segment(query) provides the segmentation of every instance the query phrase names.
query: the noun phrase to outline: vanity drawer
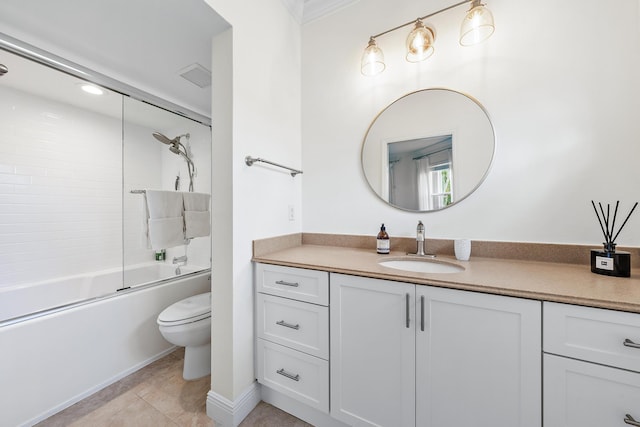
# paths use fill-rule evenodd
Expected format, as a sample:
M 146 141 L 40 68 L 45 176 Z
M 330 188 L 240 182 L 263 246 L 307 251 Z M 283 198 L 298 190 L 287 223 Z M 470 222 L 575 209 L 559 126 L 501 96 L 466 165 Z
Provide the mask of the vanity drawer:
M 554 303 L 545 302 L 543 312 L 543 348 L 545 352 L 640 372 L 640 314 Z
M 259 338 L 257 344 L 258 361 L 257 372 L 258 382 L 270 388 L 326 413 L 329 409 L 329 368 L 328 361 L 314 357 Z
M 322 305 L 328 305 L 328 283 L 329 277 L 327 272 L 264 264 L 256 264 L 257 291 L 260 292 L 290 298 Z
M 584 427 L 601 427 L 637 425 L 624 421 L 640 421 L 640 374 L 587 362 L 547 354 L 543 356 L 545 374 L 543 396 L 543 426 Z
M 329 349 L 328 341 L 329 317 L 327 307 L 264 294 L 258 292 L 257 297 L 258 329 L 258 337 L 296 349 L 320 358 L 328 359 Z

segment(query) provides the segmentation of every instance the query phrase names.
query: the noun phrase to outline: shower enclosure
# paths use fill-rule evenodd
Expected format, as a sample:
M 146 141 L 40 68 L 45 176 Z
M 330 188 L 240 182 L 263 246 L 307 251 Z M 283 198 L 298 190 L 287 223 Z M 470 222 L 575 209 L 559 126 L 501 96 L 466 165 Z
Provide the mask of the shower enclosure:
M 4 72 L 0 74 L 0 300 L 0 322 L 134 288 L 146 286 L 209 269 L 211 260 L 210 238 L 206 236 L 189 239 L 186 244 L 164 249 L 159 257 L 149 245 L 146 220 L 148 216 L 143 189 L 211 193 L 211 130 L 207 119 L 194 114 L 195 118 L 189 118 L 132 97 L 125 93 L 99 86 L 77 76 L 73 69 L 61 67 L 65 72 L 26 57 L 18 52 L 0 49 L 0 63 Z M 178 270 L 173 259 L 181 260 Z

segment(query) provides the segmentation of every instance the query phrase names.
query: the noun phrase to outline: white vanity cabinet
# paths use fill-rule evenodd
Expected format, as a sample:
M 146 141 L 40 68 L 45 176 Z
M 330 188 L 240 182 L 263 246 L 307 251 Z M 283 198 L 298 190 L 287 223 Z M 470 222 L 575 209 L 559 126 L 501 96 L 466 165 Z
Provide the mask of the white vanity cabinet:
M 331 274 L 330 313 L 331 337 L 331 416 L 351 425 L 446 427 L 459 424 L 499 427 L 541 426 L 541 303 L 536 301 L 336 274 Z
M 444 427 L 454 425 L 465 425 L 503 427 L 541 427 L 541 305 L 540 301 L 416 285 L 416 425 L 423 427 Z
M 331 416 L 349 425 L 389 426 L 394 427 L 415 426 L 415 285 L 332 273 L 330 298 L 331 366 Z
M 640 314 L 545 302 L 543 307 L 544 319 L 544 426 L 565 427 L 640 426 Z
M 258 382 L 272 389 L 321 412 L 329 413 L 329 351 L 328 272 L 294 268 L 263 264 L 256 264 L 256 326 L 257 330 L 256 351 L 257 356 L 256 367 Z

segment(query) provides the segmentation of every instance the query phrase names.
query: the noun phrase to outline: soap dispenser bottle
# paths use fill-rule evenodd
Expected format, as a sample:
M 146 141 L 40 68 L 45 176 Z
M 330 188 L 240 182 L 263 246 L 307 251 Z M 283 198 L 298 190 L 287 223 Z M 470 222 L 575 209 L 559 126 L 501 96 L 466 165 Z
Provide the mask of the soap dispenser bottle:
M 390 250 L 390 241 L 389 236 L 383 223 L 377 236 L 377 254 L 389 254 Z

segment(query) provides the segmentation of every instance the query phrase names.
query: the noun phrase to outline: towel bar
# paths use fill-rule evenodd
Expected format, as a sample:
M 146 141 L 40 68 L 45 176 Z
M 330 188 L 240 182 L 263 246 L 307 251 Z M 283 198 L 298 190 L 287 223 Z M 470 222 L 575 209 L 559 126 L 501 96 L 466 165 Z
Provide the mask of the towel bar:
M 292 177 L 294 177 L 298 174 L 302 174 L 303 172 L 301 170 L 297 170 L 268 160 L 260 158 L 254 158 L 250 156 L 246 156 L 245 158 L 245 162 L 248 166 L 252 166 L 255 162 L 261 162 L 269 164 L 278 167 L 289 170 Z

